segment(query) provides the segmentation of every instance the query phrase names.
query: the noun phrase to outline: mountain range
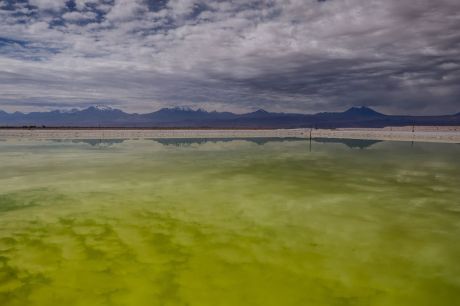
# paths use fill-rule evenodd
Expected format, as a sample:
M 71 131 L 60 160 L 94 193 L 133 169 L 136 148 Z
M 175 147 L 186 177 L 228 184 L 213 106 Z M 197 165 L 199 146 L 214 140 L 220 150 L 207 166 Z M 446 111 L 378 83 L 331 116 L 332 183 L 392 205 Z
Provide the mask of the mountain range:
M 460 113 L 452 115 L 428 116 L 385 115 L 367 107 L 353 107 L 343 112 L 324 112 L 315 114 L 283 113 L 268 112 L 262 109 L 244 114 L 200 110 L 194 110 L 186 108 L 164 108 L 154 112 L 142 114 L 132 113 L 127 113 L 121 110 L 108 107 L 91 106 L 83 110 L 38 112 L 24 113 L 20 112 L 8 113 L 0 110 L 0 127 L 92 127 L 171 128 L 295 128 L 328 128 L 351 127 L 374 127 L 420 125 L 460 125 Z

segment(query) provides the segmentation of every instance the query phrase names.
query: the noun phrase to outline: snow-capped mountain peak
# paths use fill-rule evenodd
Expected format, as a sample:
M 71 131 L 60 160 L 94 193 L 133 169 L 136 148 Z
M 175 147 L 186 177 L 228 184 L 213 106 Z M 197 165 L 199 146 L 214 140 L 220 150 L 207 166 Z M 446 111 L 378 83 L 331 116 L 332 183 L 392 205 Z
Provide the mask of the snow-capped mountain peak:
M 106 105 L 94 105 L 96 106 L 92 106 L 96 109 L 102 111 L 110 111 L 115 110 L 111 107 Z

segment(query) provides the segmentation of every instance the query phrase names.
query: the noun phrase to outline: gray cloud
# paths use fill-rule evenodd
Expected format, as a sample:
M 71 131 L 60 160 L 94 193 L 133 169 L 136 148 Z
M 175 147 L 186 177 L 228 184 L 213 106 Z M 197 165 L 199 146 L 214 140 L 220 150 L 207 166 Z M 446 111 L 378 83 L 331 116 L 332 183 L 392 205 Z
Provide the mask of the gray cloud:
M 262 108 L 270 110 L 311 112 L 327 110 L 340 110 L 353 105 L 367 105 L 388 113 L 434 114 L 460 111 L 460 33 L 460 3 L 456 0 L 377 1 L 347 0 L 244 0 L 226 1 L 192 0 L 133 1 L 117 0 L 80 0 L 73 2 L 40 0 L 18 1 L 0 1 L 0 108 L 11 110 L 33 110 L 42 108 L 69 107 L 91 104 L 109 104 L 130 111 L 147 111 L 166 106 L 185 105 L 210 109 L 241 111 Z

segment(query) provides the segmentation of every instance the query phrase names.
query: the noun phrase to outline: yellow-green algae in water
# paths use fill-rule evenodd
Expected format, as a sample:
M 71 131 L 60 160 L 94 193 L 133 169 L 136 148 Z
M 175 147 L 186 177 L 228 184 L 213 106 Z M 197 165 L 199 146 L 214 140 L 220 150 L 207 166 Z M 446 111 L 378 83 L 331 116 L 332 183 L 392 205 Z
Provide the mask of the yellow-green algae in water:
M 328 143 L 300 141 L 248 141 L 132 140 L 106 142 L 86 141 L 0 141 L 0 305 L 83 305 L 252 305 L 393 305 L 460 305 L 460 146 L 455 144 L 365 143 L 363 145 Z

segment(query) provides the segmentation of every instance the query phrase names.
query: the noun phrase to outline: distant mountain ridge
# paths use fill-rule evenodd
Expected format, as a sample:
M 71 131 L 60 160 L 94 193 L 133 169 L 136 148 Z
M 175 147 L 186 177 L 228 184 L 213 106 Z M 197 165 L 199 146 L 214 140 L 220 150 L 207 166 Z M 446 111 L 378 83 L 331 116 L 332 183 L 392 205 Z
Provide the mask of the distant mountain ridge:
M 25 113 L 18 112 L 8 113 L 0 110 L 0 127 L 21 127 L 25 126 L 48 127 L 140 127 L 144 128 L 153 127 L 163 128 L 174 127 L 207 128 L 328 128 L 351 127 L 375 127 L 417 125 L 460 125 L 460 114 L 439 116 L 399 116 L 382 114 L 368 107 L 352 107 L 343 112 L 324 112 L 315 114 L 281 113 L 268 112 L 262 109 L 244 114 L 236 114 L 229 112 L 206 111 L 201 109 L 195 110 L 184 108 L 164 108 L 154 112 L 142 114 L 124 112 L 118 109 L 104 106 L 91 106 L 81 110 L 37 112 Z

